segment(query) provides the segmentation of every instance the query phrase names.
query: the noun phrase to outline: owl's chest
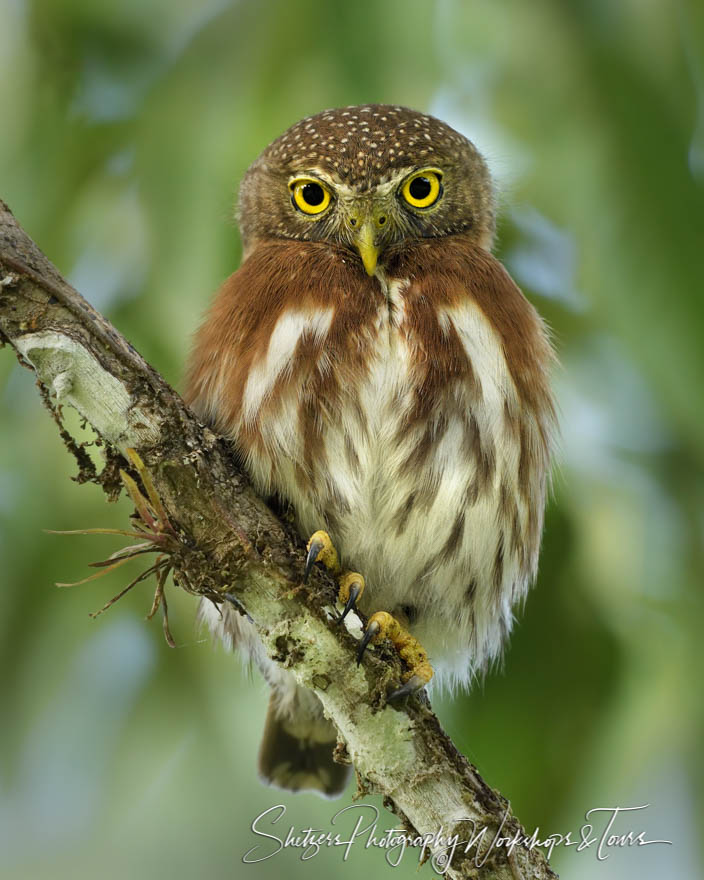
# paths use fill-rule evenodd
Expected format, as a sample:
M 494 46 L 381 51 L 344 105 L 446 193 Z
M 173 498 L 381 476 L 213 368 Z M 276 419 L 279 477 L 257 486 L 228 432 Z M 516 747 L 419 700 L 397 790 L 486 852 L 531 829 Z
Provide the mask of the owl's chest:
M 495 655 L 511 624 L 511 605 L 524 594 L 537 566 L 554 411 L 546 381 L 551 350 L 538 317 L 494 259 L 459 237 L 455 242 L 423 243 L 386 261 L 389 284 L 351 270 L 342 252 L 277 242 L 260 247 L 226 283 L 199 338 L 191 369 L 189 398 L 205 418 L 233 440 L 255 485 L 264 494 L 275 492 L 293 504 L 303 537 L 322 527 L 330 533 L 345 566 L 362 572 L 367 580 L 363 611 L 415 609 L 415 630 L 433 656 L 452 654 L 460 666 L 466 663 L 467 643 L 478 662 Z
M 238 434 L 252 478 L 263 492 L 275 491 L 293 504 L 303 537 L 322 527 L 330 533 L 345 566 L 362 572 L 368 584 L 362 601 L 366 612 L 413 608 L 418 633 L 436 658 L 451 654 L 461 667 L 469 638 L 478 659 L 494 655 L 510 622 L 510 604 L 524 592 L 535 566 L 541 524 L 544 471 L 526 464 L 528 422 L 521 428 L 516 392 L 500 343 L 482 312 L 471 301 L 455 308 L 422 308 L 402 299 L 385 301 L 367 323 L 359 323 L 347 336 L 335 332 L 335 316 L 287 316 L 274 347 L 247 381 L 242 412 L 250 412 L 250 426 Z M 457 645 L 446 643 L 450 631 L 456 634 Z
M 399 492 L 400 473 L 410 452 L 409 419 L 417 384 L 417 374 L 412 343 L 389 311 L 384 307 L 379 314 L 372 342 L 368 344 L 362 369 L 354 369 L 351 364 L 339 364 L 341 380 L 328 397 L 322 390 L 318 415 L 323 419 L 317 456 L 305 449 L 305 441 L 301 451 L 315 483 L 321 486 L 318 508 L 324 511 L 328 525 L 334 530 L 349 532 L 354 530 L 354 521 L 380 526 L 394 502 L 392 497 Z M 317 399 L 317 383 L 313 380 L 311 391 L 313 401 Z
M 249 447 L 248 462 L 256 483 L 265 491 L 276 491 L 293 503 L 303 533 L 326 527 L 348 563 L 363 567 L 371 583 L 420 583 L 431 574 L 454 580 L 472 552 L 475 566 L 488 571 L 496 554 L 495 523 L 502 479 L 516 466 L 517 454 L 504 433 L 504 410 L 510 381 L 501 352 L 479 313 L 432 313 L 432 324 L 405 302 L 403 282 L 392 283 L 374 313 L 344 338 L 329 332 L 334 318 L 287 316 L 282 328 L 275 329 L 267 359 L 247 382 L 243 410 L 251 412 L 258 440 Z

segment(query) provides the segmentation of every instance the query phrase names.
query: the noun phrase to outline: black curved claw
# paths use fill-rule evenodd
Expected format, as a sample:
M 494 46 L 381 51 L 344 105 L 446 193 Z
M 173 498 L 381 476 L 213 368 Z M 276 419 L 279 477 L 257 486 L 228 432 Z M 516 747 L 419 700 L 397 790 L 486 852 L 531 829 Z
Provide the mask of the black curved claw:
M 349 611 L 355 608 L 356 602 L 362 591 L 361 585 L 355 582 L 350 588 L 349 593 L 349 597 L 341 615 L 337 622 L 339 626 L 344 620 Z
M 387 698 L 388 701 L 393 701 L 404 697 L 414 693 L 422 688 L 425 683 L 419 676 L 413 675 L 408 681 L 399 688 L 392 692 Z
M 317 558 L 324 546 L 323 542 L 317 539 L 311 541 L 306 560 L 303 577 L 303 584 L 307 583 L 310 572 Z
M 379 632 L 380 626 L 378 622 L 374 621 L 370 622 L 360 642 L 356 659 L 357 665 L 360 665 L 365 651 L 372 638 Z

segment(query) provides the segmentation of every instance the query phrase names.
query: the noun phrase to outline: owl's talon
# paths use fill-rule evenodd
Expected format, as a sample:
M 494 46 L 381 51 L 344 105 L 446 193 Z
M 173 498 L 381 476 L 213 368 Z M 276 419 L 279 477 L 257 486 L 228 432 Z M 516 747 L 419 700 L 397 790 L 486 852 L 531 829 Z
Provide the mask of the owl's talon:
M 387 698 L 388 701 L 394 701 L 410 695 L 423 688 L 427 681 L 425 681 L 421 675 L 414 674 L 400 687 L 392 692 Z
M 354 609 L 358 598 L 362 591 L 361 586 L 355 583 L 350 589 L 350 595 L 338 620 L 338 624 L 342 624 L 349 611 Z
M 310 538 L 307 545 L 308 553 L 304 569 L 303 582 L 307 583 L 310 572 L 315 562 L 320 561 L 331 573 L 336 575 L 340 573 L 340 568 L 338 554 L 328 534 L 323 530 L 318 530 Z
M 392 693 L 388 699 L 393 700 L 410 694 L 421 688 L 430 681 L 434 673 L 428 659 L 427 653 L 417 639 L 404 629 L 392 615 L 386 612 L 376 612 L 370 617 L 367 628 L 361 641 L 357 654 L 357 664 L 359 665 L 369 642 L 378 642 L 385 637 L 389 638 L 398 654 L 410 669 L 407 680 L 402 686 Z
M 356 608 L 356 604 L 365 589 L 365 583 L 364 579 L 359 573 L 353 572 L 348 572 L 340 578 L 339 585 L 339 601 L 344 604 L 343 612 L 338 620 L 338 624 L 342 623 L 349 612 Z
M 369 643 L 373 640 L 377 640 L 381 631 L 381 624 L 376 620 L 370 619 L 366 630 L 360 642 L 356 658 L 357 665 L 359 666 L 363 658 L 366 649 Z
M 305 565 L 303 577 L 303 584 L 307 583 L 310 573 L 317 558 L 320 552 L 323 548 L 323 544 L 319 541 L 311 540 L 308 545 L 308 552 Z

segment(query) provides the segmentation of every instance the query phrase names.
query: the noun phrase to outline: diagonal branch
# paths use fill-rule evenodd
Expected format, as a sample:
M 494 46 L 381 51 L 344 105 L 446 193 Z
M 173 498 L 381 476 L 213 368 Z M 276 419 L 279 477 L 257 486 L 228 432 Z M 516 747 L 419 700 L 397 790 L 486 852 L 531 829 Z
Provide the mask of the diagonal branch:
M 329 611 L 336 587 L 323 571 L 314 572 L 308 587 L 301 586 L 304 552 L 300 538 L 265 505 L 236 466 L 227 444 L 197 421 L 174 390 L 141 357 L 124 338 L 67 283 L 16 222 L 6 205 L 0 200 L 0 344 L 7 342 L 36 373 L 39 386 L 60 424 L 60 405 L 72 405 L 93 427 L 104 443 L 108 465 L 99 476 L 81 459 L 82 478 L 101 483 L 105 491 L 114 496 L 118 461 L 123 468 L 127 449 L 134 448 L 144 462 L 175 534 L 170 558 L 179 586 L 221 604 L 232 600 L 253 619 L 270 657 L 293 671 L 299 682 L 315 691 L 340 734 L 364 792 L 377 792 L 413 835 L 458 834 L 460 842 L 480 836 L 467 853 L 461 843 L 443 870 L 443 845 L 432 842 L 428 848 L 447 877 L 506 880 L 555 878 L 540 849 L 499 841 L 525 833 L 503 797 L 484 782 L 471 764 L 456 750 L 426 703 L 413 698 L 405 708 L 384 705 L 389 676 L 399 676 L 398 660 L 381 648 L 356 667 L 354 638 L 331 621 Z M 80 450 L 63 430 L 74 454 Z

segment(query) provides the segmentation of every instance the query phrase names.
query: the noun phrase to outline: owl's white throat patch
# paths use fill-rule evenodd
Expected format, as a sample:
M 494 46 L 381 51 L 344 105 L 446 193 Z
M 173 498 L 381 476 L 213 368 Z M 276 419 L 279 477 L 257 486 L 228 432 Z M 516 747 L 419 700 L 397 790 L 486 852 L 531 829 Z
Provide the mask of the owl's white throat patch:
M 390 327 L 394 328 L 398 328 L 404 320 L 406 303 L 404 292 L 409 283 L 409 279 L 389 279 L 383 267 L 377 266 L 374 277 L 378 280 L 382 293 L 386 299 L 388 310 L 388 322 Z

